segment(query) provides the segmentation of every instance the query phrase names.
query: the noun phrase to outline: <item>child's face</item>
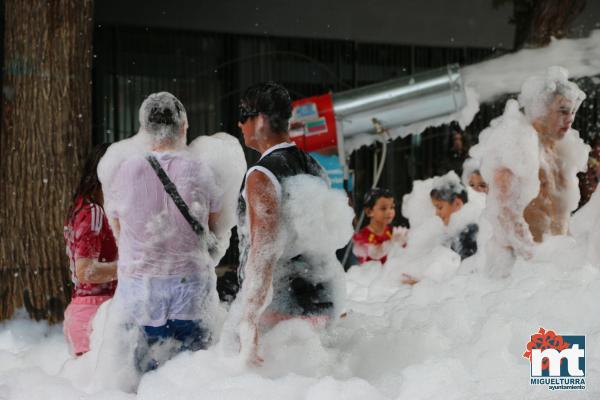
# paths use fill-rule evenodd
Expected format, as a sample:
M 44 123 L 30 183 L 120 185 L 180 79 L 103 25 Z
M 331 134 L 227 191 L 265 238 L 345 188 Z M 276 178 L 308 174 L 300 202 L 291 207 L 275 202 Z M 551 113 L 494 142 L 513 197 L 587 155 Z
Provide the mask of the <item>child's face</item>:
M 487 194 L 489 189 L 487 184 L 479 173 L 474 173 L 470 175 L 469 180 L 469 186 L 476 191 L 481 193 L 485 193 Z
M 459 198 L 455 198 L 452 203 L 443 200 L 432 198 L 431 200 L 436 210 L 436 214 L 443 222 L 446 227 L 449 223 L 451 215 L 462 207 L 463 203 Z
M 393 198 L 384 197 L 380 197 L 376 202 L 373 208 L 367 208 L 366 211 L 367 216 L 369 217 L 372 223 L 383 224 L 388 225 L 392 222 L 395 217 L 396 212 L 395 209 L 395 202 Z

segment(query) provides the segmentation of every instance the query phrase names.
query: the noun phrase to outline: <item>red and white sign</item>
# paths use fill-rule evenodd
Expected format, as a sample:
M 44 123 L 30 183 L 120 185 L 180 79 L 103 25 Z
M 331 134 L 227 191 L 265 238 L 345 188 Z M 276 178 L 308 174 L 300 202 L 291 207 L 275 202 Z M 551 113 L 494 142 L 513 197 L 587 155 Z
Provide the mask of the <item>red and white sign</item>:
M 331 94 L 309 97 L 292 102 L 293 109 L 290 124 L 290 135 L 292 140 L 302 149 L 308 152 L 330 147 L 337 145 L 336 127 Z

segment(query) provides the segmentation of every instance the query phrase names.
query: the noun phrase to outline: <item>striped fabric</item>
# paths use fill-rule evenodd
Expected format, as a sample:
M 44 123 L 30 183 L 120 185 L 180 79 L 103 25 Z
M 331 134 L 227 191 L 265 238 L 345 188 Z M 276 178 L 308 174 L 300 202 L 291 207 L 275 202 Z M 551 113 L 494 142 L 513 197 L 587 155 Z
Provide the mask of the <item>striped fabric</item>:
M 104 214 L 104 213 L 102 209 L 99 205 L 95 204 L 91 204 L 90 206 L 91 216 L 91 228 L 92 232 L 97 233 L 101 232 Z

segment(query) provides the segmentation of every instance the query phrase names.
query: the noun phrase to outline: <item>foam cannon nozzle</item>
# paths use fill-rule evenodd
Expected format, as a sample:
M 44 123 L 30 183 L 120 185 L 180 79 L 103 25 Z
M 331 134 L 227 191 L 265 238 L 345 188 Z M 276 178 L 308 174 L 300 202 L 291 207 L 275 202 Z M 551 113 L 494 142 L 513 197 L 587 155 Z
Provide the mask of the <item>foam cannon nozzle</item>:
M 377 126 L 385 127 L 385 131 L 392 133 L 396 129 L 418 122 L 455 113 L 466 105 L 466 97 L 458 65 L 451 65 L 446 67 L 337 93 L 311 97 L 294 101 L 290 132 L 293 140 L 306 151 L 313 151 L 337 145 L 338 151 L 343 152 L 343 140 L 355 135 L 372 132 L 373 126 L 378 130 Z

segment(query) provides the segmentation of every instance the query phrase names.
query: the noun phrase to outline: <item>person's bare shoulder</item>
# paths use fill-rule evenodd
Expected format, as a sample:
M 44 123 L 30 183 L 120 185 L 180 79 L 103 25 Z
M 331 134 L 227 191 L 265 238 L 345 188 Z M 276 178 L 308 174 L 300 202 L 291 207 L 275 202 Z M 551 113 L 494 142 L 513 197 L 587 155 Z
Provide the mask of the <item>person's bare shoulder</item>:
M 275 197 L 276 193 L 275 187 L 268 176 L 264 173 L 259 170 L 253 170 L 248 176 L 246 182 L 247 191 L 249 196 L 253 197 L 264 198 L 271 197 Z

